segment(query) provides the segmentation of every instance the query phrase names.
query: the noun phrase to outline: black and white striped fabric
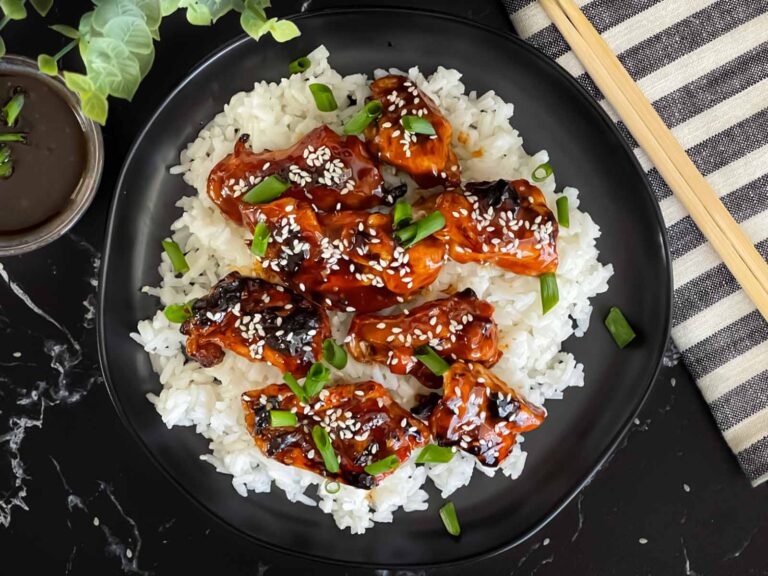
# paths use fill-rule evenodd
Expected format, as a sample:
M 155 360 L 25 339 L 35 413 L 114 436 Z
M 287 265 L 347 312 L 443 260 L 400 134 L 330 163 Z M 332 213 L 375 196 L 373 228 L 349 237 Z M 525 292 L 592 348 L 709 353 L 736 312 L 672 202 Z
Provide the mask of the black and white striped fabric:
M 768 0 L 576 0 L 578 4 L 617 55 L 700 170 L 762 254 L 768 260 Z M 629 140 L 654 189 L 665 219 L 673 259 L 675 290 L 672 337 L 710 407 L 721 432 L 754 486 L 768 480 L 768 325 L 742 290 L 615 113 L 588 76 L 569 47 L 535 0 L 503 0 L 519 35 L 557 61 L 593 95 Z

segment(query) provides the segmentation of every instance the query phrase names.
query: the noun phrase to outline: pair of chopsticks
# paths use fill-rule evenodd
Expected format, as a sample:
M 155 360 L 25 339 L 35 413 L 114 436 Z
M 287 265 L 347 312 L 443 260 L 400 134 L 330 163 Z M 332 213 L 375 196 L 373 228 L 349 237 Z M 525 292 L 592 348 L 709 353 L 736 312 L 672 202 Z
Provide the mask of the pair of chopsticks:
M 595 83 L 620 116 L 636 140 L 645 151 L 669 186 L 763 316 L 768 320 L 768 266 L 747 236 L 722 203 L 717 195 L 698 170 L 644 95 L 602 38 L 573 0 L 539 0 L 540 4 L 563 36 Z

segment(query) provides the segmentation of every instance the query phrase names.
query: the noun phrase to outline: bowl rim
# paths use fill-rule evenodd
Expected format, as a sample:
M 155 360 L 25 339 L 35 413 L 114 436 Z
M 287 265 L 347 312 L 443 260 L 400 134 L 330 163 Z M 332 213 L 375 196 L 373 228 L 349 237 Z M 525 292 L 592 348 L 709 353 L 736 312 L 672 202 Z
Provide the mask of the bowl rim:
M 50 76 L 39 71 L 36 61 L 22 55 L 9 54 L 0 59 L 0 73 L 11 72 L 31 76 L 54 89 L 70 107 L 85 136 L 87 156 L 86 163 L 79 183 L 72 193 L 64 209 L 42 223 L 31 228 L 15 233 L 0 234 L 0 257 L 19 255 L 38 249 L 54 241 L 71 229 L 91 205 L 101 182 L 104 162 L 104 146 L 101 128 L 98 124 L 84 114 L 80 105 L 80 98 L 68 88 L 60 75 Z

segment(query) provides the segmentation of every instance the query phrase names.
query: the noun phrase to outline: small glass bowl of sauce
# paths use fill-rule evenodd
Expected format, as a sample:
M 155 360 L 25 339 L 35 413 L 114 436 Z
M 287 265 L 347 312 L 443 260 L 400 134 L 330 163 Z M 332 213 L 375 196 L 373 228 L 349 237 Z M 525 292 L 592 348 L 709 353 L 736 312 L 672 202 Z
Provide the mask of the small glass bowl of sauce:
M 69 230 L 89 207 L 96 193 L 102 173 L 104 151 L 100 127 L 80 111 L 78 97 L 68 90 L 61 79 L 42 74 L 33 60 L 19 56 L 7 55 L 0 60 L 0 109 L 18 92 L 24 95 L 24 104 L 13 126 L 8 126 L 4 115 L 0 113 L 0 141 L 4 135 L 24 133 L 26 142 L 0 142 L 0 157 L 10 154 L 11 173 L 0 178 L 0 257 L 21 254 L 48 244 Z

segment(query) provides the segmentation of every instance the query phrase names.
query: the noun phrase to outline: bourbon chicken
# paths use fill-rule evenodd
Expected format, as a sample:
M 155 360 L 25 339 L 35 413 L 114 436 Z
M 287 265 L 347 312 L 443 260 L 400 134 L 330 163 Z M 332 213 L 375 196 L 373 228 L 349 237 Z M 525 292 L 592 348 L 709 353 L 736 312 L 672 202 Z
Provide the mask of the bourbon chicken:
M 381 160 L 409 174 L 420 187 L 427 188 L 438 186 L 458 186 L 460 182 L 460 169 L 458 160 L 452 148 L 452 127 L 433 101 L 418 89 L 408 77 L 400 75 L 388 75 L 374 81 L 370 86 L 372 99 L 380 101 L 383 107 L 382 115 L 369 125 L 365 132 L 365 137 L 371 152 Z M 434 135 L 410 132 L 402 125 L 405 116 L 420 118 L 429 122 L 434 130 Z
M 320 359 L 323 341 L 331 336 L 329 320 L 325 310 L 281 286 L 270 284 L 262 280 L 243 276 L 236 272 L 232 272 L 219 281 L 207 295 L 197 300 L 192 306 L 192 316 L 182 324 L 181 331 L 187 337 L 186 354 L 206 368 L 222 362 L 226 348 L 250 360 L 268 362 L 283 372 L 290 372 L 298 377 L 305 375 L 312 363 Z
M 365 467 L 393 455 L 403 464 L 414 450 L 429 442 L 429 429 L 394 400 L 381 384 L 370 382 L 337 385 L 323 390 L 306 405 L 285 385 L 273 385 L 243 394 L 242 401 L 247 428 L 259 449 L 267 456 L 285 464 L 311 471 L 335 481 L 366 489 L 372 488 L 395 469 L 386 470 L 372 475 L 365 471 Z M 328 434 L 339 464 L 339 472 L 333 473 L 328 471 L 321 453 L 313 439 L 312 431 L 315 426 L 322 426 Z M 280 410 L 296 413 L 297 426 L 272 427 L 270 410 Z
M 307 203 L 285 198 L 267 204 L 250 206 L 243 210 L 243 218 L 251 230 L 262 220 L 269 229 L 270 236 L 264 256 L 255 258 L 255 273 L 270 281 L 284 284 L 325 307 L 346 312 L 372 312 L 403 302 L 436 279 L 441 269 L 445 254 L 443 242 L 431 236 L 406 249 L 402 248 L 393 237 L 391 214 L 350 211 L 319 215 Z
M 235 144 L 234 151 L 218 163 L 210 173 L 208 181 L 208 195 L 231 220 L 241 223 L 241 209 L 249 204 L 242 199 L 252 188 L 270 176 L 276 176 L 291 186 L 281 195 L 310 202 L 315 208 L 323 211 L 368 209 L 386 202 L 388 193 L 383 187 L 383 181 L 379 170 L 362 142 L 354 136 L 341 137 L 330 128 L 324 125 L 311 131 L 296 144 L 285 150 L 254 152 L 248 148 L 248 135 L 242 135 Z
M 442 446 L 454 446 L 476 457 L 481 464 L 488 466 L 497 466 L 505 460 L 516 443 L 518 434 L 538 427 L 545 419 L 545 411 L 527 401 L 485 367 L 476 363 L 455 362 L 443 376 L 444 384 L 442 398 L 437 401 L 429 416 L 429 427 L 435 442 Z
M 475 262 L 488 263 L 521 275 L 537 276 L 557 270 L 558 260 L 556 248 L 558 225 L 554 215 L 547 205 L 543 194 L 540 189 L 525 180 L 504 181 L 500 180 L 493 182 L 478 182 L 466 184 L 464 189 L 449 190 L 428 198 L 421 203 L 421 208 L 427 210 L 437 209 L 443 214 L 447 225 L 435 235 L 446 242 L 450 258 L 460 263 Z
M 358 313 L 353 319 L 347 339 L 347 347 L 351 355 L 359 362 L 378 362 L 387 365 L 391 372 L 400 375 L 410 374 L 430 388 L 439 388 L 444 381 L 414 357 L 415 349 L 421 346 L 428 345 L 444 358 L 477 362 L 490 367 L 498 361 L 502 354 L 498 347 L 497 326 L 492 317 L 494 309 L 492 305 L 478 298 L 470 288 L 449 297 L 428 302 L 403 313 L 385 316 Z

